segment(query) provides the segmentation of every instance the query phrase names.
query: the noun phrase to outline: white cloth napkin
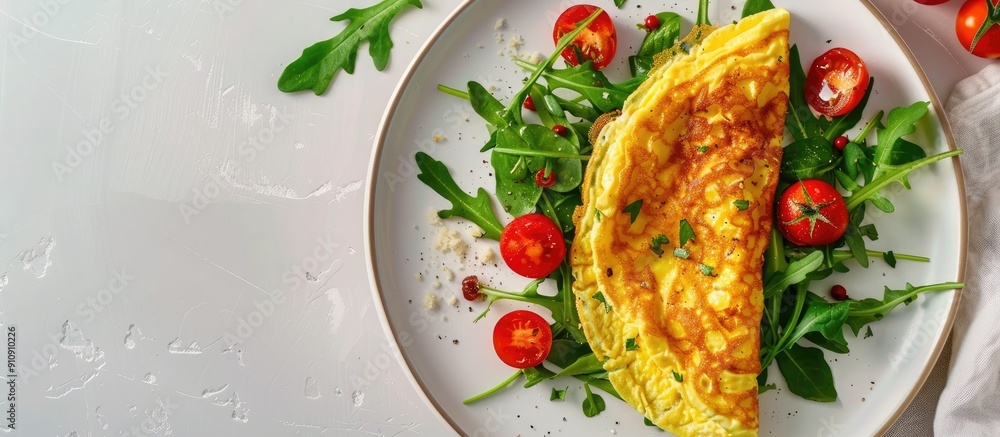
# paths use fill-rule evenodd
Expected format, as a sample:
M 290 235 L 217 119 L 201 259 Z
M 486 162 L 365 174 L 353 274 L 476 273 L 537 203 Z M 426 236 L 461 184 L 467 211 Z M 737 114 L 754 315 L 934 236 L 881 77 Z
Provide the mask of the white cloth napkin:
M 937 406 L 934 429 L 937 436 L 994 436 L 1000 433 L 1000 309 L 1000 64 L 994 63 L 956 85 L 947 105 L 947 111 L 958 147 L 964 150 L 961 160 L 964 168 L 969 214 L 969 241 L 966 284 L 954 328 L 949 376 Z

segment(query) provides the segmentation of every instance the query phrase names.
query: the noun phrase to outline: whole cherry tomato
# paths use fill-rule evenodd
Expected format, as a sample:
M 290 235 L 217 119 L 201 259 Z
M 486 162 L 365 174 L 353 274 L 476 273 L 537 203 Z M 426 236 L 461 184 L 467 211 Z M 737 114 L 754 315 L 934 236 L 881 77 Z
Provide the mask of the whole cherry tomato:
M 819 246 L 833 243 L 845 233 L 849 220 L 846 204 L 840 193 L 832 186 L 823 180 L 810 179 L 794 183 L 781 195 L 778 206 L 778 229 L 788 242 L 801 246 Z

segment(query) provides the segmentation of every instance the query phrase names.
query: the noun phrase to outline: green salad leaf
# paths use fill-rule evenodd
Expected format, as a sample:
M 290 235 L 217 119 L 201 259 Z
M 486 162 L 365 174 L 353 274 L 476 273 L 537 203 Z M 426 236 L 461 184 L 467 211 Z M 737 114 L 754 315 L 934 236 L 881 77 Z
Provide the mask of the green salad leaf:
M 374 5 L 361 9 L 350 8 L 346 12 L 332 17 L 331 21 L 348 21 L 347 27 L 335 37 L 328 40 L 319 42 L 303 50 L 302 55 L 285 68 L 278 80 L 278 89 L 284 92 L 292 92 L 310 89 L 317 95 L 324 94 L 338 71 L 342 69 L 349 74 L 353 73 L 360 44 L 369 41 L 369 53 L 377 70 L 381 71 L 386 67 L 393 44 L 389 34 L 389 24 L 407 6 L 422 8 L 420 0 L 384 0 Z
M 422 152 L 418 152 L 415 157 L 417 165 L 421 172 L 417 178 L 440 195 L 452 203 L 452 208 L 438 212 L 439 217 L 444 218 L 455 216 L 466 218 L 480 227 L 484 232 L 485 237 L 498 241 L 503 228 L 494 214 L 489 196 L 485 189 L 479 188 L 475 197 L 466 194 L 456 183 L 445 165 Z

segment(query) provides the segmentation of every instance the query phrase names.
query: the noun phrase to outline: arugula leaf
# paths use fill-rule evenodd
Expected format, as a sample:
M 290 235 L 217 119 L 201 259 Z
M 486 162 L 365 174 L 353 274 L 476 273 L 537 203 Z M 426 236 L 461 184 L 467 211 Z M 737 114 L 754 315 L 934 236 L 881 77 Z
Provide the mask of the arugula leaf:
M 524 388 L 529 388 L 541 382 L 555 378 L 555 373 L 540 364 L 536 366 L 523 369 L 523 373 L 526 378 L 526 383 L 524 384 Z
M 592 298 L 600 302 L 604 305 L 606 312 L 610 312 L 612 308 L 606 301 L 605 297 L 604 297 L 602 292 L 598 292 L 592 296 Z
M 845 338 L 842 343 L 828 339 L 819 332 L 812 332 L 807 334 L 803 337 L 807 340 L 820 347 L 835 353 L 842 354 L 848 354 L 850 351 Z
M 614 0 L 614 4 L 615 4 L 617 8 L 621 9 L 623 7 L 627 0 Z
M 865 208 L 863 204 L 862 206 L 854 210 L 850 211 L 848 225 L 845 231 L 844 238 L 853 257 L 862 267 L 866 268 L 870 265 L 863 234 L 860 230 L 860 224 L 865 215 Z
M 631 203 L 624 208 L 622 212 L 630 214 L 630 222 L 634 223 L 638 216 L 641 210 L 643 204 L 643 200 L 639 199 Z
M 583 402 L 582 407 L 585 416 L 589 418 L 597 415 L 606 409 L 605 402 L 600 395 L 592 393 L 589 383 L 585 383 L 584 386 L 586 396 Z
M 649 426 L 656 426 L 651 420 L 646 417 L 643 418 L 644 425 Z
M 636 338 L 632 337 L 634 338 L 630 338 L 626 339 L 626 342 L 625 347 L 626 351 L 633 351 L 638 349 L 638 346 L 636 342 Z
M 866 339 L 871 337 L 874 335 L 872 330 L 870 326 L 869 325 L 866 329 L 866 332 L 863 338 Z
M 890 267 L 895 268 L 897 262 L 894 254 L 891 250 L 884 253 L 883 254 L 883 258 L 884 260 Z
M 360 43 L 369 41 L 369 53 L 377 70 L 381 71 L 386 67 L 393 44 L 389 35 L 389 25 L 399 12 L 407 6 L 423 7 L 419 0 L 385 0 L 372 6 L 362 9 L 349 8 L 346 12 L 332 17 L 331 21 L 349 21 L 347 27 L 332 39 L 319 42 L 303 50 L 302 55 L 285 68 L 278 80 L 278 89 L 283 92 L 291 92 L 310 89 L 317 95 L 323 94 L 329 86 L 338 71 L 342 69 L 349 74 L 353 74 Z
M 748 0 L 744 5 L 741 17 L 744 18 L 751 15 L 769 10 L 774 9 L 774 5 L 768 0 Z
M 964 287 L 963 283 L 948 282 L 937 284 L 915 287 L 908 283 L 903 290 L 892 290 L 885 286 L 883 300 L 871 298 L 858 301 L 850 301 L 850 309 L 846 323 L 852 330 L 856 337 L 859 333 L 861 328 L 872 322 L 880 320 L 897 306 L 902 303 L 907 305 L 917 298 L 919 294 L 932 291 L 954 290 Z
M 820 120 L 813 115 L 804 97 L 805 82 L 806 76 L 801 63 L 797 47 L 793 45 L 790 49 L 790 76 L 789 80 L 790 90 L 786 120 L 786 127 L 797 141 L 821 135 L 823 127 Z
M 915 123 L 925 115 L 928 111 L 929 102 L 921 101 L 906 107 L 898 107 L 889 111 L 884 129 L 876 129 L 877 144 L 874 155 L 875 170 L 873 180 L 878 179 L 885 171 L 885 167 L 891 165 L 891 155 L 898 139 L 905 135 L 915 132 L 916 128 Z
M 888 165 L 882 166 L 882 171 L 881 175 L 856 191 L 850 197 L 844 198 L 849 210 L 853 210 L 857 208 L 866 200 L 870 200 L 877 206 L 879 206 L 878 199 L 886 200 L 879 195 L 879 190 L 906 177 L 907 174 L 917 169 L 942 160 L 962 154 L 962 150 L 950 150 L 903 165 L 897 166 Z
M 600 71 L 594 69 L 590 60 L 576 66 L 563 69 L 551 69 L 543 70 L 542 74 L 550 91 L 554 91 L 558 89 L 566 89 L 576 92 L 588 100 L 594 108 L 603 113 L 622 108 L 626 100 L 638 83 L 626 83 L 631 87 L 622 87 L 613 83 Z M 518 65 L 528 69 L 535 69 L 540 68 L 524 61 L 515 61 Z
M 696 238 L 694 231 L 690 224 L 686 219 L 681 219 L 679 226 L 679 241 L 680 239 L 679 247 L 683 247 L 688 241 Z
M 540 204 L 544 212 L 558 224 L 564 233 L 570 233 L 576 228 L 572 218 L 577 207 L 582 205 L 581 195 L 579 190 L 574 190 L 567 193 L 551 192 L 547 192 L 543 191 Z
M 780 173 L 783 178 L 793 181 L 816 178 L 835 167 L 838 161 L 834 155 L 831 143 L 821 136 L 817 136 L 794 142 L 784 147 Z
M 808 348 L 794 344 L 784 350 L 776 356 L 779 369 L 786 381 L 789 391 L 803 398 L 819 402 L 834 402 L 838 398 L 831 369 L 825 360 L 822 350 L 814 348 Z
M 833 303 L 809 301 L 805 312 L 788 338 L 786 344 L 794 344 L 805 335 L 812 332 L 818 332 L 825 338 L 837 344 L 846 344 L 843 332 L 843 326 L 848 316 L 849 305 L 847 301 Z
M 474 111 L 495 128 L 501 128 L 510 125 L 514 121 L 505 116 L 505 107 L 479 83 L 471 80 L 467 85 L 468 89 L 469 100 Z
M 736 200 L 733 202 L 735 207 L 740 211 L 744 211 L 748 209 L 749 207 L 750 202 L 749 201 L 744 199 L 739 199 L 741 200 Z
M 678 382 L 683 382 L 684 379 L 682 374 L 679 373 L 673 370 L 671 370 L 672 375 L 674 379 Z
M 669 239 L 663 234 L 659 234 L 651 239 L 650 248 L 651 251 L 658 256 L 662 256 L 664 252 L 662 245 L 669 244 Z
M 782 292 L 791 285 L 799 284 L 807 279 L 807 275 L 817 270 L 823 265 L 824 257 L 823 253 L 819 251 L 815 251 L 803 258 L 790 263 L 785 270 L 775 274 L 768 282 L 764 289 L 763 296 L 767 298 L 774 296 Z
M 451 203 L 453 208 L 437 212 L 440 218 L 446 218 L 456 216 L 466 218 L 474 223 L 482 229 L 485 237 L 499 241 L 503 227 L 493 212 L 489 196 L 485 189 L 479 187 L 476 197 L 470 196 L 458 187 L 445 165 L 422 152 L 418 152 L 415 156 L 416 163 L 421 172 L 417 178 Z
M 566 397 L 566 393 L 568 389 L 568 387 L 565 389 L 559 390 L 553 387 L 550 397 L 550 401 L 555 401 L 557 400 L 564 401 Z

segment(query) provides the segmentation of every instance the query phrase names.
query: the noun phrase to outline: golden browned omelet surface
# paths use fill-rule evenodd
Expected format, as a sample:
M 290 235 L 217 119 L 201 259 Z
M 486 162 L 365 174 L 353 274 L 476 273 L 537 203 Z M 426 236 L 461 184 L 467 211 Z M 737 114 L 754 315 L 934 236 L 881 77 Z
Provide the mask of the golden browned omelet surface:
M 577 235 L 571 254 L 578 310 L 588 340 L 599 358 L 605 358 L 610 380 L 625 400 L 660 427 L 681 436 L 755 435 L 758 427 L 757 375 L 760 371 L 759 360 L 763 253 L 768 244 L 772 204 L 778 176 L 788 90 L 788 12 L 778 9 L 745 18 L 737 24 L 718 28 L 688 53 L 653 70 L 645 83 L 629 98 L 621 115 L 604 128 L 597 139 L 582 189 L 584 204 L 576 211 Z M 683 219 L 690 223 L 696 238 L 682 246 L 690 253 L 686 260 L 672 253 L 680 245 L 679 224 Z M 651 241 L 661 233 L 668 238 L 660 257 L 650 249 Z M 624 208 L 641 199 L 642 208 L 633 223 Z M 638 346 L 626 351 L 629 338 Z M 608 306 L 593 297 L 600 292 Z

